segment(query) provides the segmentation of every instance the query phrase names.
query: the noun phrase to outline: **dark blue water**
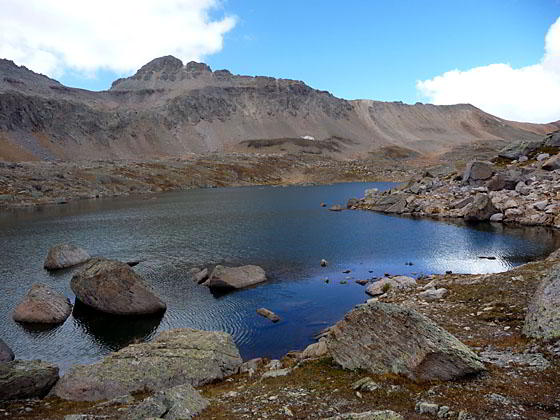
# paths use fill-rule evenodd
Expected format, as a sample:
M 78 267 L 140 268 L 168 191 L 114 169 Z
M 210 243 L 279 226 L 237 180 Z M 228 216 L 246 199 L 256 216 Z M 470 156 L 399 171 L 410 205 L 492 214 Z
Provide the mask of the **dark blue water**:
M 387 273 L 415 275 L 452 271 L 475 273 L 496 272 L 544 255 L 558 244 L 558 238 L 546 229 L 505 229 L 501 226 L 479 225 L 474 228 L 454 223 L 396 217 L 360 211 L 329 212 L 318 203 L 345 203 L 348 198 L 363 195 L 364 188 L 386 188 L 390 184 L 352 183 L 335 185 L 283 188 L 263 187 L 208 189 L 124 199 L 80 202 L 36 211 L 19 211 L 0 215 L 0 335 L 21 359 L 40 358 L 58 363 L 63 369 L 74 363 L 89 363 L 134 341 L 151 339 L 158 331 L 180 327 L 190 327 L 231 332 L 245 359 L 257 356 L 278 357 L 290 350 L 303 348 L 312 341 L 314 334 L 341 318 L 345 312 L 366 299 L 364 288 L 353 281 Z M 77 305 L 72 316 L 62 325 L 52 329 L 40 330 L 24 327 L 12 321 L 11 312 L 33 282 L 46 282 L 74 300 L 69 284 L 73 270 L 50 274 L 41 268 L 49 247 L 60 242 L 72 242 L 84 247 L 92 254 L 123 260 L 144 259 L 136 268 L 169 305 L 164 316 L 135 319 L 104 316 Z M 228 265 L 257 264 L 266 269 L 270 281 L 257 287 L 216 297 L 206 288 L 193 283 L 188 272 L 192 267 L 219 263 Z M 277 313 L 283 319 L 276 325 L 254 313 L 261 306 Z M 327 268 L 320 268 L 322 257 L 331 262 Z M 495 260 L 480 259 L 479 256 L 495 256 Z M 341 274 L 344 269 L 352 270 L 351 274 Z

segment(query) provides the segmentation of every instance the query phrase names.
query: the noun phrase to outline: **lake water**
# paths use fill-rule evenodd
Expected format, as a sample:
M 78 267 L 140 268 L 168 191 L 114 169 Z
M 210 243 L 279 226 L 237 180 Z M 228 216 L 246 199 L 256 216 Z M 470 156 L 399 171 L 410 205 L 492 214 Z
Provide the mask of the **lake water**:
M 469 227 L 459 223 L 397 217 L 362 211 L 330 212 L 319 206 L 320 202 L 344 204 L 349 197 L 362 196 L 366 187 L 389 188 L 389 183 L 349 183 L 321 186 L 225 188 L 196 190 L 135 198 L 78 202 L 31 211 L 6 212 L 0 215 L 0 335 L 21 359 L 41 358 L 59 364 L 63 371 L 74 363 L 90 363 L 132 342 L 151 339 L 158 331 L 181 327 L 226 331 L 232 334 L 245 359 L 259 356 L 278 357 L 291 350 L 304 348 L 319 331 L 337 321 L 356 304 L 366 300 L 364 288 L 353 281 L 387 273 L 413 275 L 452 272 L 479 273 L 498 272 L 546 254 L 560 244 L 558 236 L 546 229 L 524 229 L 485 224 Z M 74 269 L 49 274 L 42 267 L 48 248 L 60 242 L 71 242 L 86 248 L 92 255 L 127 260 L 144 259 L 136 268 L 167 303 L 169 309 L 163 316 L 140 318 L 113 317 L 91 312 L 82 305 L 76 305 L 72 316 L 62 325 L 48 329 L 28 328 L 11 321 L 11 311 L 34 282 L 45 282 L 75 300 L 69 285 Z M 206 287 L 193 283 L 188 272 L 191 267 L 218 263 L 228 265 L 257 264 L 265 268 L 270 281 L 257 287 L 214 297 Z M 275 324 L 255 313 L 258 307 L 265 307 L 280 315 L 281 321 Z M 329 260 L 329 266 L 323 269 L 319 263 L 322 258 Z M 493 256 L 495 260 L 481 259 L 480 256 Z M 352 270 L 351 274 L 341 274 L 346 269 Z

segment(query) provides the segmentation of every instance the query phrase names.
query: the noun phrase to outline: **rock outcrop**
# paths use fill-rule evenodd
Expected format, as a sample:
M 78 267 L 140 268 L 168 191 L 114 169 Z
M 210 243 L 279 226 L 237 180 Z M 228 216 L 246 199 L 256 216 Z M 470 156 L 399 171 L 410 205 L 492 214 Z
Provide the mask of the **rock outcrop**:
M 166 309 L 166 305 L 151 289 L 145 282 L 128 264 L 118 261 L 99 258 L 93 258 L 79 272 L 74 275 L 71 281 L 71 288 L 81 302 L 97 310 L 108 313 L 122 315 L 140 315 L 161 312 Z
M 0 400 L 9 400 L 42 397 L 46 395 L 59 378 L 58 371 L 58 367 L 49 363 L 38 360 L 27 361 L 17 360 L 4 363 L 0 363 Z
M 529 337 L 547 340 L 556 339 L 560 338 L 560 263 L 556 263 L 542 280 L 528 308 L 523 329 L 523 333 Z
M 374 282 L 366 288 L 365 292 L 372 296 L 376 296 L 381 295 L 391 290 L 403 290 L 411 288 L 416 285 L 416 279 L 406 276 L 395 276 L 393 277 L 384 277 L 379 280 Z
M 83 249 L 77 246 L 70 244 L 61 244 L 55 246 L 49 250 L 48 254 L 44 263 L 44 268 L 50 270 L 55 270 L 74 266 L 82 263 L 90 259 L 90 255 Z
M 112 353 L 97 364 L 75 366 L 63 376 L 54 388 L 51 394 L 64 399 L 80 401 L 93 401 L 112 398 L 116 395 L 122 395 L 141 390 L 159 391 L 176 386 L 187 384 L 197 386 L 221 379 L 237 372 L 242 360 L 231 336 L 227 333 L 202 331 L 190 329 L 177 329 L 160 333 L 152 342 L 130 345 L 117 352 Z
M 328 351 L 336 363 L 347 369 L 363 369 L 375 374 L 393 373 L 405 376 L 415 381 L 452 380 L 485 370 L 484 366 L 478 356 L 453 336 L 427 318 L 415 311 L 392 304 L 374 302 L 359 307 L 346 314 L 344 318 L 329 330 L 326 340 Z
M 11 348 L 1 339 L 0 340 L 0 363 L 10 362 L 10 361 L 14 360 L 15 357 L 13 352 Z
M 184 384 L 158 392 L 154 395 L 145 399 L 131 409 L 123 416 L 123 420 L 132 420 L 154 418 L 161 418 L 167 420 L 189 420 L 202 412 L 208 405 L 208 401 L 204 398 L 189 384 Z
M 12 316 L 15 321 L 25 323 L 57 324 L 63 322 L 68 318 L 72 311 L 72 306 L 67 297 L 51 288 L 50 286 L 36 283 L 32 286 L 23 299 L 16 307 L 13 312 Z
M 237 267 L 226 267 L 219 265 L 214 268 L 214 269 L 207 283 L 204 283 L 212 289 L 220 290 L 239 289 L 255 285 L 263 282 L 267 280 L 265 271 L 261 267 L 253 265 L 249 265 Z
M 404 420 L 403 416 L 391 410 L 375 410 L 371 411 L 357 413 L 348 413 L 342 414 L 332 417 L 327 418 L 324 420 Z

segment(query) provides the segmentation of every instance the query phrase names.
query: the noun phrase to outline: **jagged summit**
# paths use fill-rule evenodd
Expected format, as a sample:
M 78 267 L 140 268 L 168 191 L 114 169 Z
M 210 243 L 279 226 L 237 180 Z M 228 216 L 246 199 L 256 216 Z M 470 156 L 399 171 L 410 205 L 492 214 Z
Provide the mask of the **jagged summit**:
M 154 88 L 167 88 L 171 84 L 185 80 L 194 79 L 199 77 L 204 74 L 211 75 L 212 71 L 208 64 L 191 61 L 184 66 L 183 62 L 179 59 L 171 55 L 167 55 L 153 60 L 141 67 L 133 76 L 116 80 L 111 86 L 111 90 L 124 90 Z

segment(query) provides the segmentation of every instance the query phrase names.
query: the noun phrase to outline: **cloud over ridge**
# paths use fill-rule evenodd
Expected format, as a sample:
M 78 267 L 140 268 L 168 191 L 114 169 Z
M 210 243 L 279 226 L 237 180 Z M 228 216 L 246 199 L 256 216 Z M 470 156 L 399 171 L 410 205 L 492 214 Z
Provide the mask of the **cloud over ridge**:
M 438 105 L 462 103 L 470 103 L 494 115 L 511 120 L 544 123 L 560 120 L 560 51 L 560 17 L 551 25 L 545 39 L 545 53 L 540 62 L 529 66 L 518 68 L 513 68 L 508 64 L 494 64 L 473 68 L 465 71 L 453 70 L 444 73 L 431 79 L 417 82 L 417 90 L 431 102 Z
M 0 58 L 8 58 L 33 70 L 57 78 L 67 70 L 92 75 L 101 69 L 122 73 L 131 72 L 155 57 L 171 54 L 185 60 L 200 60 L 205 56 L 222 50 L 224 35 L 236 25 L 236 17 L 228 16 L 217 19 L 211 17 L 211 11 L 221 6 L 219 0 L 86 0 L 82 1 L 68 0 L 0 0 Z

